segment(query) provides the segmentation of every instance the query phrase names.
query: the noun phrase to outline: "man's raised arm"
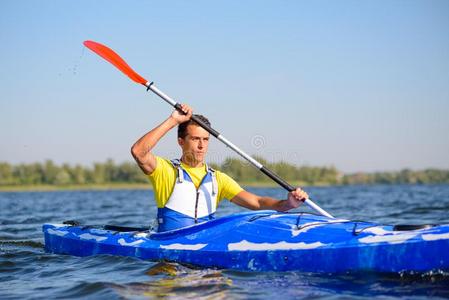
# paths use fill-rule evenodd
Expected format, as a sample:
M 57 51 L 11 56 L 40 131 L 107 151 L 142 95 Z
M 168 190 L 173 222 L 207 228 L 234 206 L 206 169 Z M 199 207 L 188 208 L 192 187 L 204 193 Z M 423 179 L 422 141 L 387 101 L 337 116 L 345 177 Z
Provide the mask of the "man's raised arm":
M 152 154 L 152 150 L 162 137 L 169 131 L 173 128 L 182 123 L 187 121 L 191 118 L 192 114 L 192 109 L 188 105 L 182 104 L 181 107 L 185 114 L 180 113 L 178 110 L 174 110 L 170 117 L 168 118 L 158 126 L 153 129 L 137 140 L 131 148 L 131 153 L 132 155 L 143 172 L 148 175 L 152 173 L 155 169 L 157 165 L 156 157 Z

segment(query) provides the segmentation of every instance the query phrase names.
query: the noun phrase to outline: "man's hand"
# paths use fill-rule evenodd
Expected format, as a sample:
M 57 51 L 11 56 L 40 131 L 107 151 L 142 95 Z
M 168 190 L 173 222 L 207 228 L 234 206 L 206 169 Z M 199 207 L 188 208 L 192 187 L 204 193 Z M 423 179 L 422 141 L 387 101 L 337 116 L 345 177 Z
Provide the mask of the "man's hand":
M 308 199 L 308 194 L 304 191 L 298 188 L 296 190 L 289 193 L 287 200 L 280 200 L 269 197 L 263 196 L 259 196 L 255 194 L 248 192 L 244 190 L 239 193 L 233 198 L 232 197 L 231 202 L 243 207 L 254 210 L 268 209 L 280 211 L 287 211 L 291 209 L 296 208 L 300 206 L 302 202 Z
M 176 109 L 172 112 L 171 117 L 172 118 L 179 124 L 189 121 L 192 115 L 193 110 L 192 109 L 191 107 L 186 104 L 180 104 L 181 108 L 183 113 Z
M 297 188 L 297 189 L 289 193 L 288 192 L 288 197 L 287 202 L 291 209 L 299 207 L 302 203 L 304 201 L 309 197 L 307 193 L 300 188 Z

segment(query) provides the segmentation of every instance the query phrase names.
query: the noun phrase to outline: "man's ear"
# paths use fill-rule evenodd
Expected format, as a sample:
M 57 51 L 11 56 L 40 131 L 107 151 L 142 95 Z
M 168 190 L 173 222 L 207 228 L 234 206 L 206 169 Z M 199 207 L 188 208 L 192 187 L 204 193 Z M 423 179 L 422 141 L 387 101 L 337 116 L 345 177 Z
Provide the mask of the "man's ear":
M 185 141 L 184 140 L 183 138 L 178 138 L 178 144 L 181 146 L 183 146 Z

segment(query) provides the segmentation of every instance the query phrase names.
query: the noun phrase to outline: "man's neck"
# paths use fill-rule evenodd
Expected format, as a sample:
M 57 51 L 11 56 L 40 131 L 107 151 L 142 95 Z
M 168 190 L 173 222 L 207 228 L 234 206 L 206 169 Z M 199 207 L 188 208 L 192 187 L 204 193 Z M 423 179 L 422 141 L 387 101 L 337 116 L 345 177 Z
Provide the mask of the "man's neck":
M 198 161 L 190 159 L 188 159 L 184 156 L 181 157 L 181 162 L 190 167 L 195 168 L 202 167 L 204 166 L 204 162 L 202 161 Z

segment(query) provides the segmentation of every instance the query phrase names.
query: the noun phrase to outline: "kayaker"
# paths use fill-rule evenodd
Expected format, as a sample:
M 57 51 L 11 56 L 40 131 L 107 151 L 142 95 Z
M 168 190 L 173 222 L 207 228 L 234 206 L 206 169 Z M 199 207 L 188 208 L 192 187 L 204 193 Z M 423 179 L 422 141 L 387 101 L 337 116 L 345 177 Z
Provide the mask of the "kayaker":
M 228 199 L 232 202 L 243 207 L 254 210 L 269 209 L 279 211 L 286 211 L 297 207 L 308 197 L 307 193 L 299 188 L 289 193 L 286 200 L 280 200 L 265 196 L 260 196 L 246 191 L 235 181 L 224 173 L 209 167 L 205 162 L 210 134 L 191 119 L 193 108 L 183 103 L 181 107 L 184 114 L 176 110 L 163 122 L 140 138 L 131 148 L 132 155 L 141 169 L 149 178 L 153 186 L 155 198 L 158 209 L 157 219 L 159 232 L 180 228 L 213 219 L 218 203 L 223 199 Z M 178 125 L 178 143 L 182 150 L 182 154 L 180 159 L 169 160 L 153 154 L 152 150 L 163 136 Z M 195 115 L 209 125 L 209 120 L 202 115 Z

